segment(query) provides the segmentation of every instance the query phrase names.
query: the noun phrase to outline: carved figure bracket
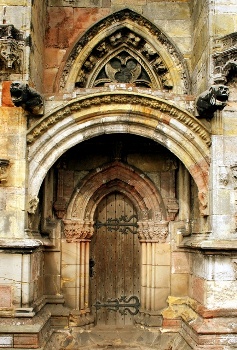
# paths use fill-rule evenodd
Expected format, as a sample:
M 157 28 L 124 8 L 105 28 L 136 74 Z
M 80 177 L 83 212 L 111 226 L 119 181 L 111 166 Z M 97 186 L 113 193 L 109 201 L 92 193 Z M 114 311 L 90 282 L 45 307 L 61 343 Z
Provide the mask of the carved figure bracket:
M 10 164 L 9 160 L 5 159 L 0 159 L 0 184 L 2 184 L 6 182 L 7 181 L 9 165 Z
M 227 86 L 223 85 L 214 85 L 210 87 L 210 88 L 199 95 L 196 101 L 197 113 L 198 111 L 198 117 L 203 118 L 212 119 L 214 115 L 214 113 L 218 110 L 223 110 L 227 103 L 229 95 L 229 90 Z
M 13 102 L 16 107 L 21 107 L 32 114 L 41 116 L 44 112 L 44 104 L 42 96 L 35 90 L 33 88 L 29 87 L 29 85 L 22 82 L 21 82 L 16 81 L 11 83 L 10 89 L 11 97 Z

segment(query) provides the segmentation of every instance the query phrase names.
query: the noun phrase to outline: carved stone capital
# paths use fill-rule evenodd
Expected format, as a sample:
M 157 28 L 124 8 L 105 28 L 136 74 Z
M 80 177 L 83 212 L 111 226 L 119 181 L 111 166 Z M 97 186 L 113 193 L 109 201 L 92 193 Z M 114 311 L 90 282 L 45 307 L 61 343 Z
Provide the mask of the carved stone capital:
M 151 240 L 155 242 L 161 243 L 165 243 L 166 240 L 168 236 L 168 226 L 169 222 L 167 221 L 145 221 L 143 222 L 138 222 L 139 227 L 138 231 L 139 239 L 144 240 Z
M 10 164 L 9 160 L 5 159 L 0 159 L 0 184 L 1 184 L 7 181 L 9 165 L 9 162 Z
M 63 220 L 64 226 L 64 234 L 66 238 L 67 242 L 79 242 L 81 241 L 90 239 L 92 236 L 94 231 L 93 224 L 92 222 L 87 222 L 76 220 Z

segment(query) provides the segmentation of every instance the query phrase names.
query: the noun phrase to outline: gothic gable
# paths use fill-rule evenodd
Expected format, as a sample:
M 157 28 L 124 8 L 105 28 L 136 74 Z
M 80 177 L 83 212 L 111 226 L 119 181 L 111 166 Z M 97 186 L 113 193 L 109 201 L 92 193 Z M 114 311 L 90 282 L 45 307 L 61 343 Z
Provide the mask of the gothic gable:
M 88 88 L 100 86 L 110 83 L 130 83 L 137 86 L 169 91 L 170 90 L 176 93 L 187 93 L 189 90 L 189 81 L 187 68 L 181 54 L 177 48 L 165 34 L 142 16 L 128 9 L 124 9 L 107 17 L 96 24 L 81 37 L 72 50 L 67 60 L 62 73 L 58 78 L 58 84 L 61 89 L 65 89 L 71 91 L 76 88 Z

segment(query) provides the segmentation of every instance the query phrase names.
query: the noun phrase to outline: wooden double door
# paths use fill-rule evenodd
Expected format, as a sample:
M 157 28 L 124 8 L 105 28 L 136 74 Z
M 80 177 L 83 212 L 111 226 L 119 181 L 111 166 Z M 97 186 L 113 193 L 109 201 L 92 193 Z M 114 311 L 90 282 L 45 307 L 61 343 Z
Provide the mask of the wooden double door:
M 140 295 L 140 245 L 137 233 L 137 213 L 131 201 L 123 194 L 116 192 L 108 195 L 102 200 L 98 206 L 95 217 L 96 225 L 95 223 L 96 230 L 91 242 L 90 253 L 90 299 L 91 309 L 94 314 L 96 324 L 103 325 L 116 325 L 120 326 L 133 324 L 134 315 L 139 311 Z

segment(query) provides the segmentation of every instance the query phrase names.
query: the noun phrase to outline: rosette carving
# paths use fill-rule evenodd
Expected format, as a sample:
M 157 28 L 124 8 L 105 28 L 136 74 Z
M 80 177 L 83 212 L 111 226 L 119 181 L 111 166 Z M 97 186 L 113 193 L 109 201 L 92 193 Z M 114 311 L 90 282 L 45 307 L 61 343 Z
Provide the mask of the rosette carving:
M 139 227 L 138 231 L 139 239 L 146 240 L 151 240 L 158 243 L 165 243 L 168 236 L 169 231 L 168 230 L 168 226 L 169 222 L 167 221 L 160 221 L 156 222 L 152 221 L 147 221 L 143 222 L 139 222 Z
M 89 222 L 82 222 L 78 220 L 63 220 L 64 226 L 64 234 L 66 238 L 67 242 L 79 242 L 83 240 L 87 240 L 90 239 L 93 234 L 94 230 L 93 227 L 93 223 Z

